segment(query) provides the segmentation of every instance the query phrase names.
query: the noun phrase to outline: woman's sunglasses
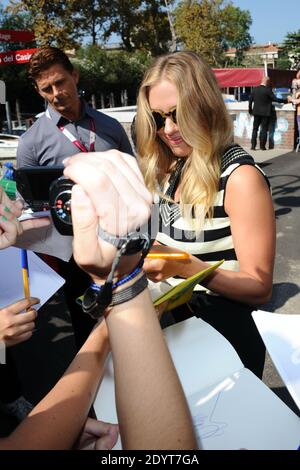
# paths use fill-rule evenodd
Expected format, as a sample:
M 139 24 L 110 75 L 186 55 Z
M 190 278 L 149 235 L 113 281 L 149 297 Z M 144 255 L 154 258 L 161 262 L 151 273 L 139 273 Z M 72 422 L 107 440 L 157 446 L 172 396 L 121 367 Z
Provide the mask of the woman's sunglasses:
M 176 109 L 176 107 L 172 107 L 168 113 L 165 113 L 161 111 L 156 110 L 151 112 L 154 119 L 156 126 L 158 132 L 161 128 L 165 127 L 166 118 L 170 118 L 174 124 L 177 124 Z

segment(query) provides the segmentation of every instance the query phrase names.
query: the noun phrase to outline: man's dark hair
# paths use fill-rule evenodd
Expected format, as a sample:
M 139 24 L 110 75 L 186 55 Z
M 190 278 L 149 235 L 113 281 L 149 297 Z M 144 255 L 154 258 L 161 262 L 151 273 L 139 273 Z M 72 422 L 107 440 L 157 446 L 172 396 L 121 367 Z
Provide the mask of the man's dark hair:
M 29 78 L 36 82 L 36 80 L 41 73 L 49 68 L 54 65 L 61 65 L 64 69 L 70 73 L 73 73 L 74 68 L 67 55 L 61 50 L 55 47 L 48 46 L 44 46 L 39 49 L 32 56 L 29 62 L 28 73 Z

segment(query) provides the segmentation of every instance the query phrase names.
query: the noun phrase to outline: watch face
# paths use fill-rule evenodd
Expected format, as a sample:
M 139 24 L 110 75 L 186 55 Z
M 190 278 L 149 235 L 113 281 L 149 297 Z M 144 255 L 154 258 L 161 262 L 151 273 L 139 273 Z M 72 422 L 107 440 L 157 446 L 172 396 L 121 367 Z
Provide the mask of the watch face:
M 135 254 L 141 251 L 148 250 L 150 247 L 150 237 L 146 234 L 132 234 L 134 235 L 129 234 L 129 238 L 126 245 L 126 248 L 123 254 L 126 255 L 130 255 Z

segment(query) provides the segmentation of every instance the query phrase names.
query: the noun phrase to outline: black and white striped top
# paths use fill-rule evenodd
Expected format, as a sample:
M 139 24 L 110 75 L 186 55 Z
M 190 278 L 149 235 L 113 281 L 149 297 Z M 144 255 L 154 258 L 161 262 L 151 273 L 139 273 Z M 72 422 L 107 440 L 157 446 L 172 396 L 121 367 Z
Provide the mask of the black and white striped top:
M 169 203 L 164 199 L 160 199 L 159 220 L 159 231 L 156 238 L 161 244 L 180 249 L 189 253 L 199 258 L 203 261 L 212 263 L 224 259 L 221 269 L 226 269 L 234 271 L 239 271 L 239 265 L 234 248 L 229 218 L 224 207 L 225 190 L 228 179 L 233 171 L 241 165 L 251 165 L 256 167 L 264 176 L 269 186 L 269 183 L 264 173 L 255 163 L 252 157 L 237 144 L 232 144 L 225 152 L 222 158 L 221 165 L 221 174 L 218 193 L 216 195 L 213 207 L 213 214 L 211 219 L 205 218 L 203 229 L 200 234 L 196 234 L 194 221 L 189 222 L 182 217 L 178 204 Z M 185 159 L 180 159 L 170 179 L 166 189 L 165 194 L 173 198 L 180 179 L 181 170 L 185 162 Z M 167 279 L 170 284 L 175 285 L 181 282 L 181 278 L 176 278 Z M 196 286 L 195 290 L 202 290 L 202 286 Z

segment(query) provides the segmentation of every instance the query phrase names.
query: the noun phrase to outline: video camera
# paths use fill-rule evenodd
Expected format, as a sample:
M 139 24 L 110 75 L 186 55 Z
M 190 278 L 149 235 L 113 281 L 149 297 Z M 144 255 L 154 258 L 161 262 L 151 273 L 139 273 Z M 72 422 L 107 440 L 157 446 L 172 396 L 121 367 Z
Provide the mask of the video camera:
M 39 212 L 50 211 L 54 224 L 59 233 L 63 235 L 73 235 L 71 211 L 71 193 L 74 182 L 64 177 L 63 174 L 64 166 L 57 166 L 45 167 L 37 166 L 35 167 L 23 167 L 15 170 L 15 177 L 17 189 L 20 194 L 33 212 Z

